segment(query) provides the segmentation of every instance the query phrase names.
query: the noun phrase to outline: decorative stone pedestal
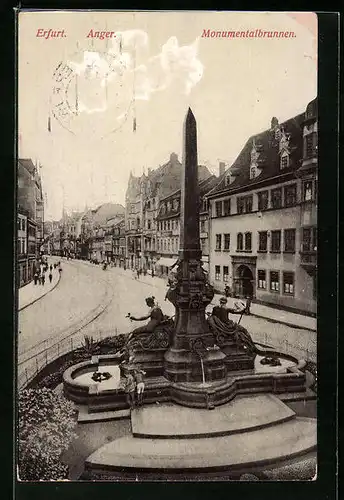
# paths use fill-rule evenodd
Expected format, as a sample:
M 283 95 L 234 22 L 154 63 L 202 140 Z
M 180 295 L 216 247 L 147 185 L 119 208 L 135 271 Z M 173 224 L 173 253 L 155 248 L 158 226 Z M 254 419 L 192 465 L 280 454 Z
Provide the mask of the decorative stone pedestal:
M 204 355 L 200 355 L 195 352 L 191 352 L 186 350 L 172 348 L 165 353 L 165 368 L 164 377 L 172 382 L 199 382 L 214 381 L 224 379 L 226 376 L 226 367 L 225 363 L 226 359 L 226 355 L 220 350 L 212 350 L 206 351 Z

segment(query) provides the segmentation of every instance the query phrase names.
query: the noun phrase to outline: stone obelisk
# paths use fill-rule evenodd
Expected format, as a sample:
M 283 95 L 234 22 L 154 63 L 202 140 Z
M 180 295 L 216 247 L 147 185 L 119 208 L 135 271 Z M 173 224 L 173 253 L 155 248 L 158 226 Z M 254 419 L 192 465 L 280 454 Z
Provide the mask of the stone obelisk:
M 222 379 L 225 375 L 225 356 L 222 352 L 210 349 L 214 344 L 214 338 L 206 321 L 205 308 L 211 301 L 214 295 L 214 291 L 207 281 L 206 275 L 202 267 L 202 254 L 200 245 L 199 222 L 200 197 L 199 192 L 197 150 L 197 130 L 195 117 L 189 107 L 185 120 L 183 135 L 184 140 L 181 197 L 180 245 L 176 284 L 169 289 L 167 297 L 174 305 L 176 310 L 175 321 L 175 328 L 172 345 L 165 354 L 165 377 L 174 382 L 197 381 L 202 381 L 202 377 L 211 380 Z

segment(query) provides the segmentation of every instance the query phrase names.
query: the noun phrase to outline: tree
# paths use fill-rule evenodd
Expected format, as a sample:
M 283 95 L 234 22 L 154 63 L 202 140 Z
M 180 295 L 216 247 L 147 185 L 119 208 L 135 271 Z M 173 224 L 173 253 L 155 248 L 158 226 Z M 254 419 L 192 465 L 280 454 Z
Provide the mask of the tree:
M 55 480 L 68 479 L 68 467 L 60 461 L 61 454 L 68 448 L 73 439 L 77 437 L 74 431 L 76 424 L 76 413 L 74 405 L 62 396 L 47 388 L 40 389 L 25 389 L 20 391 L 18 408 L 19 418 L 18 438 L 19 442 L 18 459 L 19 479 L 32 481 L 47 480 Z

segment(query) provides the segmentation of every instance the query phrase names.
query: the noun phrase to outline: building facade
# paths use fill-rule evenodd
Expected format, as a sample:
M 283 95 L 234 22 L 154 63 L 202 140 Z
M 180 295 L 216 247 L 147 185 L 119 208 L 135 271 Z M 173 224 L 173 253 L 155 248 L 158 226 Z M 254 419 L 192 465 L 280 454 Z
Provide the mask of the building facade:
M 312 314 L 316 314 L 317 276 L 316 254 L 317 250 L 317 102 L 315 98 L 307 107 L 305 112 L 280 124 L 276 118 L 272 119 L 270 129 L 251 137 L 231 167 L 225 171 L 219 183 L 208 195 L 210 214 L 210 280 L 217 290 L 222 291 L 228 284 L 234 296 L 243 297 L 251 296 L 254 300 L 266 304 Z
M 178 198 L 180 204 L 180 193 L 182 169 L 182 165 L 175 153 L 171 153 L 169 160 L 155 170 L 148 169 L 148 175 L 144 174 L 140 177 L 135 177 L 131 173 L 126 194 L 126 215 L 125 219 L 126 237 L 126 267 L 131 268 L 139 268 L 156 271 L 162 266 L 157 262 L 163 257 L 168 260 L 168 255 L 176 251 L 175 240 L 166 240 L 171 245 L 169 249 L 159 246 L 163 231 L 172 231 L 174 239 L 179 235 L 179 228 L 169 229 L 158 229 L 158 220 L 161 216 L 161 200 L 166 200 L 166 205 L 170 202 L 166 199 L 170 196 L 173 203 L 174 198 Z M 206 167 L 199 166 L 199 179 L 204 180 L 210 177 L 210 173 Z M 179 205 L 176 211 L 171 209 L 171 217 L 180 218 L 176 214 L 179 210 Z M 171 259 L 165 262 L 171 263 Z M 164 234 L 167 239 L 167 233 Z
M 30 282 L 33 278 L 35 271 L 38 267 L 38 263 L 44 239 L 44 208 L 42 186 L 39 170 L 34 164 L 31 159 L 19 159 L 17 169 L 18 176 L 17 205 L 18 209 L 17 214 L 17 282 L 20 287 Z
M 156 265 L 159 274 L 168 275 L 169 269 L 176 262 L 179 253 L 180 235 L 180 218 L 181 196 L 181 189 L 160 200 L 159 208 L 157 218 L 157 231 L 156 235 L 157 247 L 157 255 L 158 259 Z M 209 234 L 208 225 L 208 212 L 207 201 L 205 197 L 206 193 L 210 190 L 217 184 L 218 180 L 215 175 L 211 175 L 199 183 L 200 187 L 200 198 L 201 202 L 200 217 L 200 237 L 203 263 L 206 270 L 208 266 L 209 252 L 209 243 L 208 238 Z

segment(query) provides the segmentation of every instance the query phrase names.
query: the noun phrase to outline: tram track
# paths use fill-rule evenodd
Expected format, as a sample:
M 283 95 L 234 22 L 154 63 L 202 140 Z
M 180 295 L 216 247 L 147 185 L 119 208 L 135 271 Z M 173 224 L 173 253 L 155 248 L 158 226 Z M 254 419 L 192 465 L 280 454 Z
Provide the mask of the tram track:
M 81 332 L 85 328 L 100 317 L 107 310 L 114 298 L 115 292 L 108 280 L 98 277 L 97 276 L 97 281 L 105 283 L 105 292 L 102 298 L 102 300 L 81 319 L 80 318 L 66 328 L 65 327 L 54 333 L 53 339 L 50 338 L 42 340 L 23 351 L 18 353 L 18 361 L 17 363 L 18 367 L 23 365 L 50 349 L 54 348 L 55 346 Z M 77 265 L 71 262 L 70 261 L 69 265 Z M 40 350 L 40 346 L 44 346 Z

